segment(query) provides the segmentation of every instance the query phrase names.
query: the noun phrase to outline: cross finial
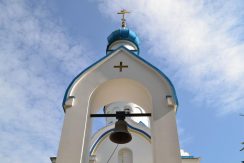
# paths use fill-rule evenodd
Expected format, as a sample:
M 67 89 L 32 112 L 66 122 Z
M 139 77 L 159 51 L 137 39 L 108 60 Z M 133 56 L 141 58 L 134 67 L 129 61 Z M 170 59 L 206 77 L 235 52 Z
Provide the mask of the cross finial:
M 120 11 L 116 14 L 121 14 L 122 16 L 122 20 L 121 18 L 122 24 L 122 28 L 125 28 L 126 27 L 126 23 L 125 14 L 129 14 L 130 12 L 124 9 Z

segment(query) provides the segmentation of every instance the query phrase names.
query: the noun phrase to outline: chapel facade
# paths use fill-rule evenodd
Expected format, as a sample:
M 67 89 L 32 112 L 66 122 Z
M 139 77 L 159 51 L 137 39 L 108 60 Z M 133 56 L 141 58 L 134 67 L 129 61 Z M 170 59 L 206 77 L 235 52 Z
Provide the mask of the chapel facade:
M 176 123 L 176 115 L 178 103 L 176 92 L 172 83 L 165 74 L 140 56 L 139 39 L 135 32 L 126 27 L 125 17 L 124 19 L 125 10 L 122 10 L 122 27 L 108 35 L 108 42 L 105 56 L 83 71 L 74 79 L 68 87 L 64 97 L 63 104 L 65 115 L 57 158 L 51 158 L 52 162 L 63 163 L 182 163 L 199 163 L 201 159 L 191 156 L 181 156 Z M 92 121 L 93 117 L 91 115 L 101 114 L 108 115 L 116 114 L 119 112 L 123 112 L 127 114 L 125 119 L 128 131 L 132 137 L 131 141 L 123 144 L 115 143 L 110 140 L 110 136 L 114 131 L 115 125 L 118 120 L 116 117 L 106 117 L 105 122 L 103 127 L 92 131 L 93 126 Z M 127 115 L 138 114 L 145 114 L 149 112 L 151 116 L 135 117 Z

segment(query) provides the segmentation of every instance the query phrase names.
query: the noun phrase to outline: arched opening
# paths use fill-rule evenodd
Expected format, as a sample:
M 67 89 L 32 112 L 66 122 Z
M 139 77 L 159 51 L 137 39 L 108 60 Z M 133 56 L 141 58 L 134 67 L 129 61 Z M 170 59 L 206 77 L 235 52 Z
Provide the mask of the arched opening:
M 118 163 L 133 163 L 133 154 L 131 150 L 127 148 L 123 148 L 119 150 L 118 155 Z
M 117 110 L 122 111 L 127 111 L 133 113 L 151 113 L 152 109 L 152 103 L 151 96 L 147 88 L 138 82 L 130 79 L 121 78 L 117 79 L 110 80 L 100 85 L 92 94 L 90 98 L 89 105 L 89 110 L 90 114 L 95 114 L 99 113 L 112 114 L 116 113 Z M 110 130 L 113 129 L 113 126 L 117 119 L 109 117 L 111 118 L 96 118 L 96 120 L 92 119 L 93 135 L 96 129 L 97 133 L 91 137 L 90 148 L 90 157 L 93 156 L 99 160 L 104 159 L 106 156 L 101 157 L 99 154 L 103 151 L 102 149 L 108 148 L 108 151 L 113 151 L 113 149 L 109 149 L 114 145 L 109 139 Z M 144 142 L 145 144 L 150 143 L 150 138 L 142 132 L 141 128 L 137 129 L 133 127 L 133 124 L 143 123 L 145 126 L 149 127 L 151 118 L 145 117 L 139 118 L 141 117 L 131 118 L 127 118 L 126 121 L 131 125 L 129 128 L 129 132 L 135 134 L 131 143 L 135 144 L 133 143 L 140 141 Z M 132 152 L 125 147 L 117 152 L 115 159 L 122 163 L 132 163 Z M 105 121 L 106 125 L 101 126 L 101 122 Z M 111 159 L 112 162 L 114 156 Z M 143 150 L 140 151 L 143 152 Z
M 122 78 L 110 80 L 102 84 L 97 88 L 95 90 L 92 94 L 90 98 L 89 105 L 89 110 L 90 114 L 102 113 L 107 107 L 111 107 L 107 114 L 113 113 L 113 106 L 115 111 L 117 107 L 124 106 L 120 109 L 130 111 L 133 113 L 151 113 L 152 109 L 152 99 L 150 94 L 146 87 L 136 81 L 130 79 Z M 101 118 L 99 119 L 93 119 L 91 125 L 92 129 L 92 133 L 96 132 L 99 129 L 115 121 L 115 118 L 106 118 L 106 122 Z M 150 118 L 146 117 L 133 117 L 132 120 L 138 123 L 142 123 L 149 127 L 150 127 Z M 96 126 L 93 124 L 97 124 Z
M 106 118 L 92 118 L 91 121 L 91 131 L 92 135 L 96 133 L 99 129 L 103 128 L 108 125 Z M 103 106 L 99 108 L 98 112 L 95 113 L 97 114 L 103 114 L 104 112 L 104 106 Z
M 118 101 L 120 102 L 114 102 L 110 104 L 108 104 L 104 106 L 99 107 L 98 113 L 97 111 L 96 114 L 116 114 L 117 111 L 123 111 L 131 113 L 145 113 L 145 110 L 137 104 L 129 102 L 124 102 Z M 91 131 L 92 135 L 96 133 L 99 130 L 107 126 L 114 125 L 117 120 L 115 117 L 105 117 L 103 118 L 92 118 L 91 129 Z M 139 124 L 148 127 L 150 130 L 150 117 L 126 117 L 126 119 L 127 123 L 132 124 Z
M 89 105 L 89 110 L 91 114 L 96 114 L 101 106 L 105 106 L 114 102 L 121 101 L 129 102 L 134 103 L 141 107 L 146 112 L 151 112 L 152 110 L 152 99 L 151 95 L 145 86 L 144 86 L 140 83 L 134 80 L 123 78 L 118 78 L 120 79 L 116 79 L 110 80 L 102 84 L 97 88 L 95 90 L 92 94 L 90 98 Z

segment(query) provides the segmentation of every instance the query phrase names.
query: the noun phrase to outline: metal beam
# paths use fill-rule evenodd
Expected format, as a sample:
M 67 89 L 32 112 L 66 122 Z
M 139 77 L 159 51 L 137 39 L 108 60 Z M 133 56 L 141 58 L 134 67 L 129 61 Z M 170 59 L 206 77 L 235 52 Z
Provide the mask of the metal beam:
M 152 113 L 131 113 L 133 114 L 125 113 L 126 112 L 118 113 L 118 112 L 115 114 L 91 114 L 90 117 L 117 117 L 117 116 L 122 114 L 123 116 L 128 117 L 142 117 L 149 116 L 150 118 L 151 114 Z

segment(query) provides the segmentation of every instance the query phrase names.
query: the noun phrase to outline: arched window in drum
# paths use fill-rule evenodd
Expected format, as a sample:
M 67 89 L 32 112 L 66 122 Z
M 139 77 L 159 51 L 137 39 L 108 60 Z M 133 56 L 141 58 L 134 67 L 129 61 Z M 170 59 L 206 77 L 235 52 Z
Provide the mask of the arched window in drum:
M 124 149 L 120 149 L 118 153 L 118 163 L 133 163 L 133 154 L 131 150 L 127 148 L 122 148 Z

